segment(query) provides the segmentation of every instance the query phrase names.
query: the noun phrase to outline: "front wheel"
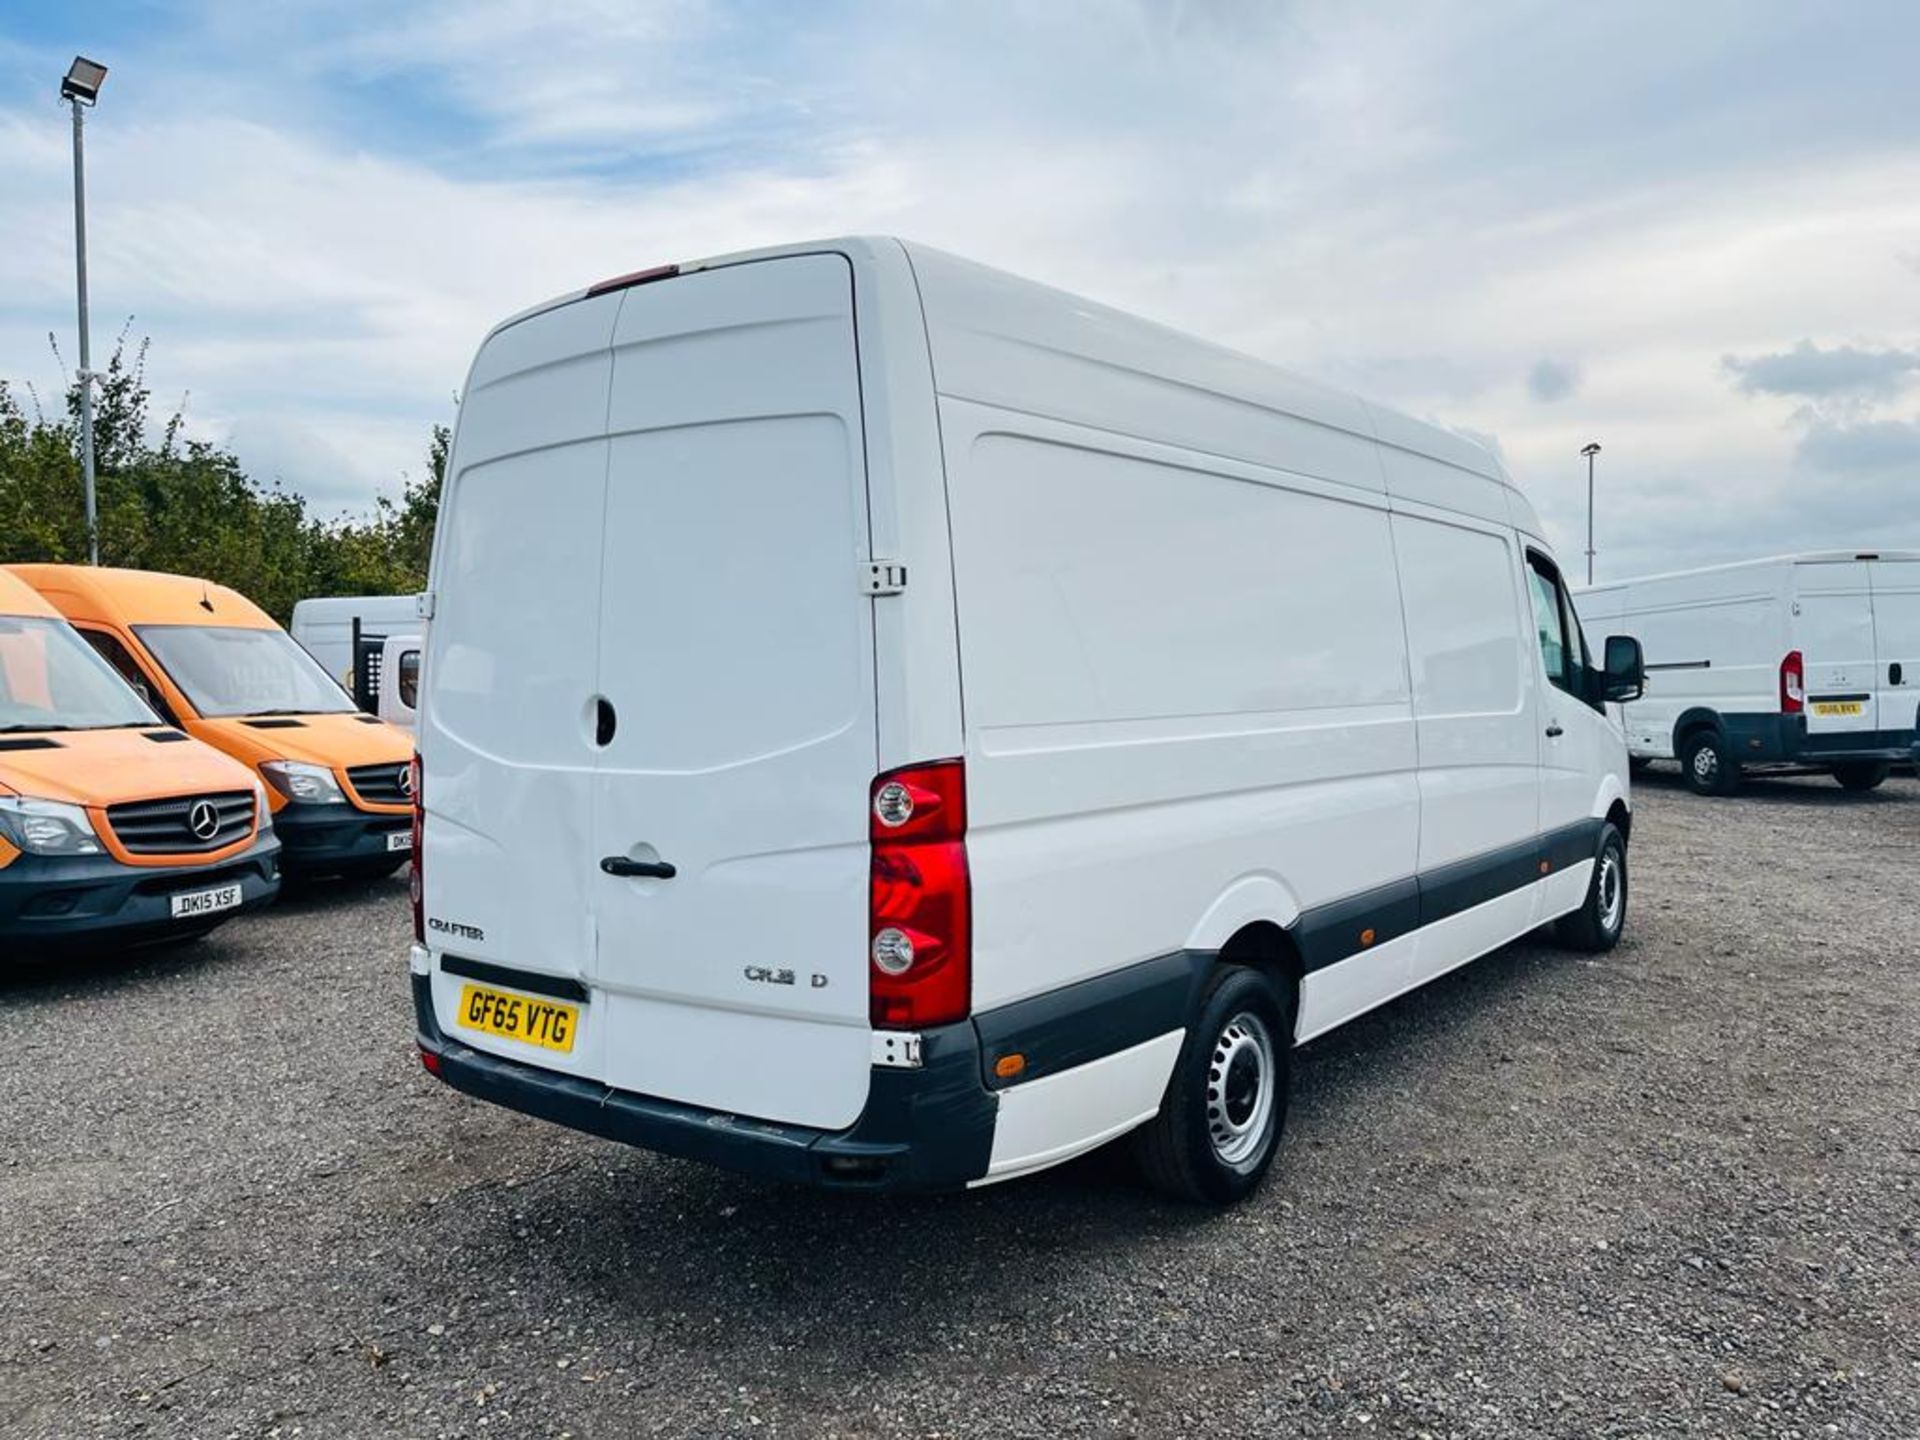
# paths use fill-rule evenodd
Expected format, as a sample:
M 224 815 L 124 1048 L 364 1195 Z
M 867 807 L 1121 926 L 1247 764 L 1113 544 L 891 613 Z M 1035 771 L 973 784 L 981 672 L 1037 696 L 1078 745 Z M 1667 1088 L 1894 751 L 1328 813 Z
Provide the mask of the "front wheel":
M 1283 1128 L 1288 1101 L 1292 1039 L 1290 1009 L 1272 980 L 1259 970 L 1227 965 L 1213 974 L 1190 1026 L 1157 1115 L 1131 1137 L 1135 1159 L 1148 1181 L 1168 1195 L 1195 1204 L 1225 1205 L 1238 1201 L 1256 1189 L 1273 1160 Z
M 1879 786 L 1890 774 L 1890 766 L 1887 762 L 1875 761 L 1853 761 L 1836 764 L 1833 768 L 1834 779 L 1845 789 L 1856 792 L 1869 791 Z
M 1555 935 L 1564 946 L 1587 953 L 1603 953 L 1615 947 L 1624 929 L 1628 895 L 1627 853 L 1624 838 L 1618 828 L 1608 822 L 1603 829 L 1587 894 L 1580 908 L 1558 919 Z

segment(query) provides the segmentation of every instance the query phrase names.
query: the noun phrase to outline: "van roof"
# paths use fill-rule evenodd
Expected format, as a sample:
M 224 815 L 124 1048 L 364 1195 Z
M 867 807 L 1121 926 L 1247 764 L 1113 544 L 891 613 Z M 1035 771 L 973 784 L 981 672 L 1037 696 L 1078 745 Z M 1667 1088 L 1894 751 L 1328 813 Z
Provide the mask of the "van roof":
M 1920 561 L 1920 550 L 1872 548 L 1813 551 L 1782 554 L 1630 577 L 1574 588 L 1574 594 L 1589 594 L 1614 590 L 1633 585 L 1698 577 L 1720 573 L 1782 565 L 1841 563 L 1863 560 L 1876 560 L 1909 562 Z
M 678 263 L 680 274 L 802 253 L 841 253 L 858 265 L 887 251 L 904 252 L 912 269 L 941 393 L 994 402 L 993 390 L 1019 385 L 1008 362 L 1037 355 L 1069 359 L 1123 384 L 1082 389 L 1085 395 L 1104 387 L 1111 405 L 1136 418 L 1143 394 L 1125 389 L 1128 378 L 1158 380 L 1163 413 L 1170 416 L 1180 397 L 1223 397 L 1225 404 L 1196 429 L 1194 447 L 1257 463 L 1277 463 L 1322 440 L 1335 480 L 1509 521 L 1537 537 L 1543 530 L 1531 506 L 1489 448 L 1465 436 L 1293 374 L 1261 360 L 1096 302 L 916 243 L 872 236 L 836 238 L 743 251 Z M 534 307 L 496 325 L 492 335 L 532 316 L 587 297 L 584 288 Z M 1376 442 L 1382 449 L 1354 447 L 1335 444 L 1343 436 Z M 1283 420 L 1293 431 L 1286 446 L 1273 443 Z M 1085 422 L 1098 426 L 1104 417 L 1088 414 Z
M 59 612 L 28 584 L 4 568 L 0 568 L 0 615 L 48 617 L 57 617 Z
M 280 628 L 266 612 L 234 589 L 197 578 L 145 571 L 72 565 L 28 564 L 7 567 L 70 617 L 131 624 L 219 625 L 238 628 Z

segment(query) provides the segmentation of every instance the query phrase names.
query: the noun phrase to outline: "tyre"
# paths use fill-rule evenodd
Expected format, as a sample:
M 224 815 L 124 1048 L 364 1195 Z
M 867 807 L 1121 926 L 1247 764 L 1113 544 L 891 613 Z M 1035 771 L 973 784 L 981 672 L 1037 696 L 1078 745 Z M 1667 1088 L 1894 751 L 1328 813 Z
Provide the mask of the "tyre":
M 1845 789 L 1856 792 L 1869 791 L 1879 786 L 1890 774 L 1890 764 L 1882 761 L 1854 761 L 1837 764 L 1833 767 L 1834 778 Z
M 1604 826 L 1587 894 L 1580 908 L 1560 918 L 1554 927 L 1558 941 L 1569 948 L 1586 953 L 1603 953 L 1614 948 L 1623 932 L 1628 902 L 1628 871 L 1626 842 L 1617 827 L 1609 823 Z
M 1687 736 L 1681 746 L 1680 762 L 1683 776 L 1689 788 L 1701 795 L 1727 795 L 1732 793 L 1739 785 L 1739 768 L 1724 738 L 1715 730 L 1699 730 Z
M 1169 1196 L 1195 1204 L 1226 1205 L 1242 1199 L 1259 1186 L 1278 1148 L 1288 1105 L 1293 1006 L 1264 972 L 1231 964 L 1214 971 L 1200 1000 L 1157 1115 L 1130 1138 L 1135 1160 L 1148 1182 Z

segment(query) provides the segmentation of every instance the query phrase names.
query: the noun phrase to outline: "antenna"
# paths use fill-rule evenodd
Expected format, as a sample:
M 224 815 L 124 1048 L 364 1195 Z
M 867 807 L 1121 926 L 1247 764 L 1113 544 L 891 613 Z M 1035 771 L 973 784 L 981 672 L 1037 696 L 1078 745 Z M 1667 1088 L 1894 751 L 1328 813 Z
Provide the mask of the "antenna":
M 199 605 L 210 614 L 214 612 L 214 606 L 211 600 L 208 585 L 203 577 L 202 582 L 202 595 Z

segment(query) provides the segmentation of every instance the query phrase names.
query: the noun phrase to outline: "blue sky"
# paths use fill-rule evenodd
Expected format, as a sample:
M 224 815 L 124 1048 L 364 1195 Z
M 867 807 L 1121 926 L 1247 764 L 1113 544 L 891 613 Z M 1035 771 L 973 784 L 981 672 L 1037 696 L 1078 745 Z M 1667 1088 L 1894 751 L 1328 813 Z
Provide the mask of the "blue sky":
M 1149 315 L 1495 442 L 1572 561 L 1584 521 L 1583 443 L 1601 440 L 1601 576 L 1815 545 L 1920 545 L 1920 110 L 1911 101 L 1920 9 L 1903 3 L 1654 5 L 1235 3 L 1222 0 L 754 4 L 683 0 L 0 0 L 0 377 L 54 394 L 62 379 L 47 334 L 73 359 L 69 133 L 54 91 L 76 50 L 113 67 L 88 135 L 96 350 L 127 325 L 154 340 L 149 372 L 159 404 L 185 403 L 191 432 L 232 445 L 259 479 L 281 479 L 325 510 L 360 509 L 419 465 L 429 425 L 448 419 L 472 349 L 491 322 L 543 297 L 652 263 L 837 232 L 898 232 Z

